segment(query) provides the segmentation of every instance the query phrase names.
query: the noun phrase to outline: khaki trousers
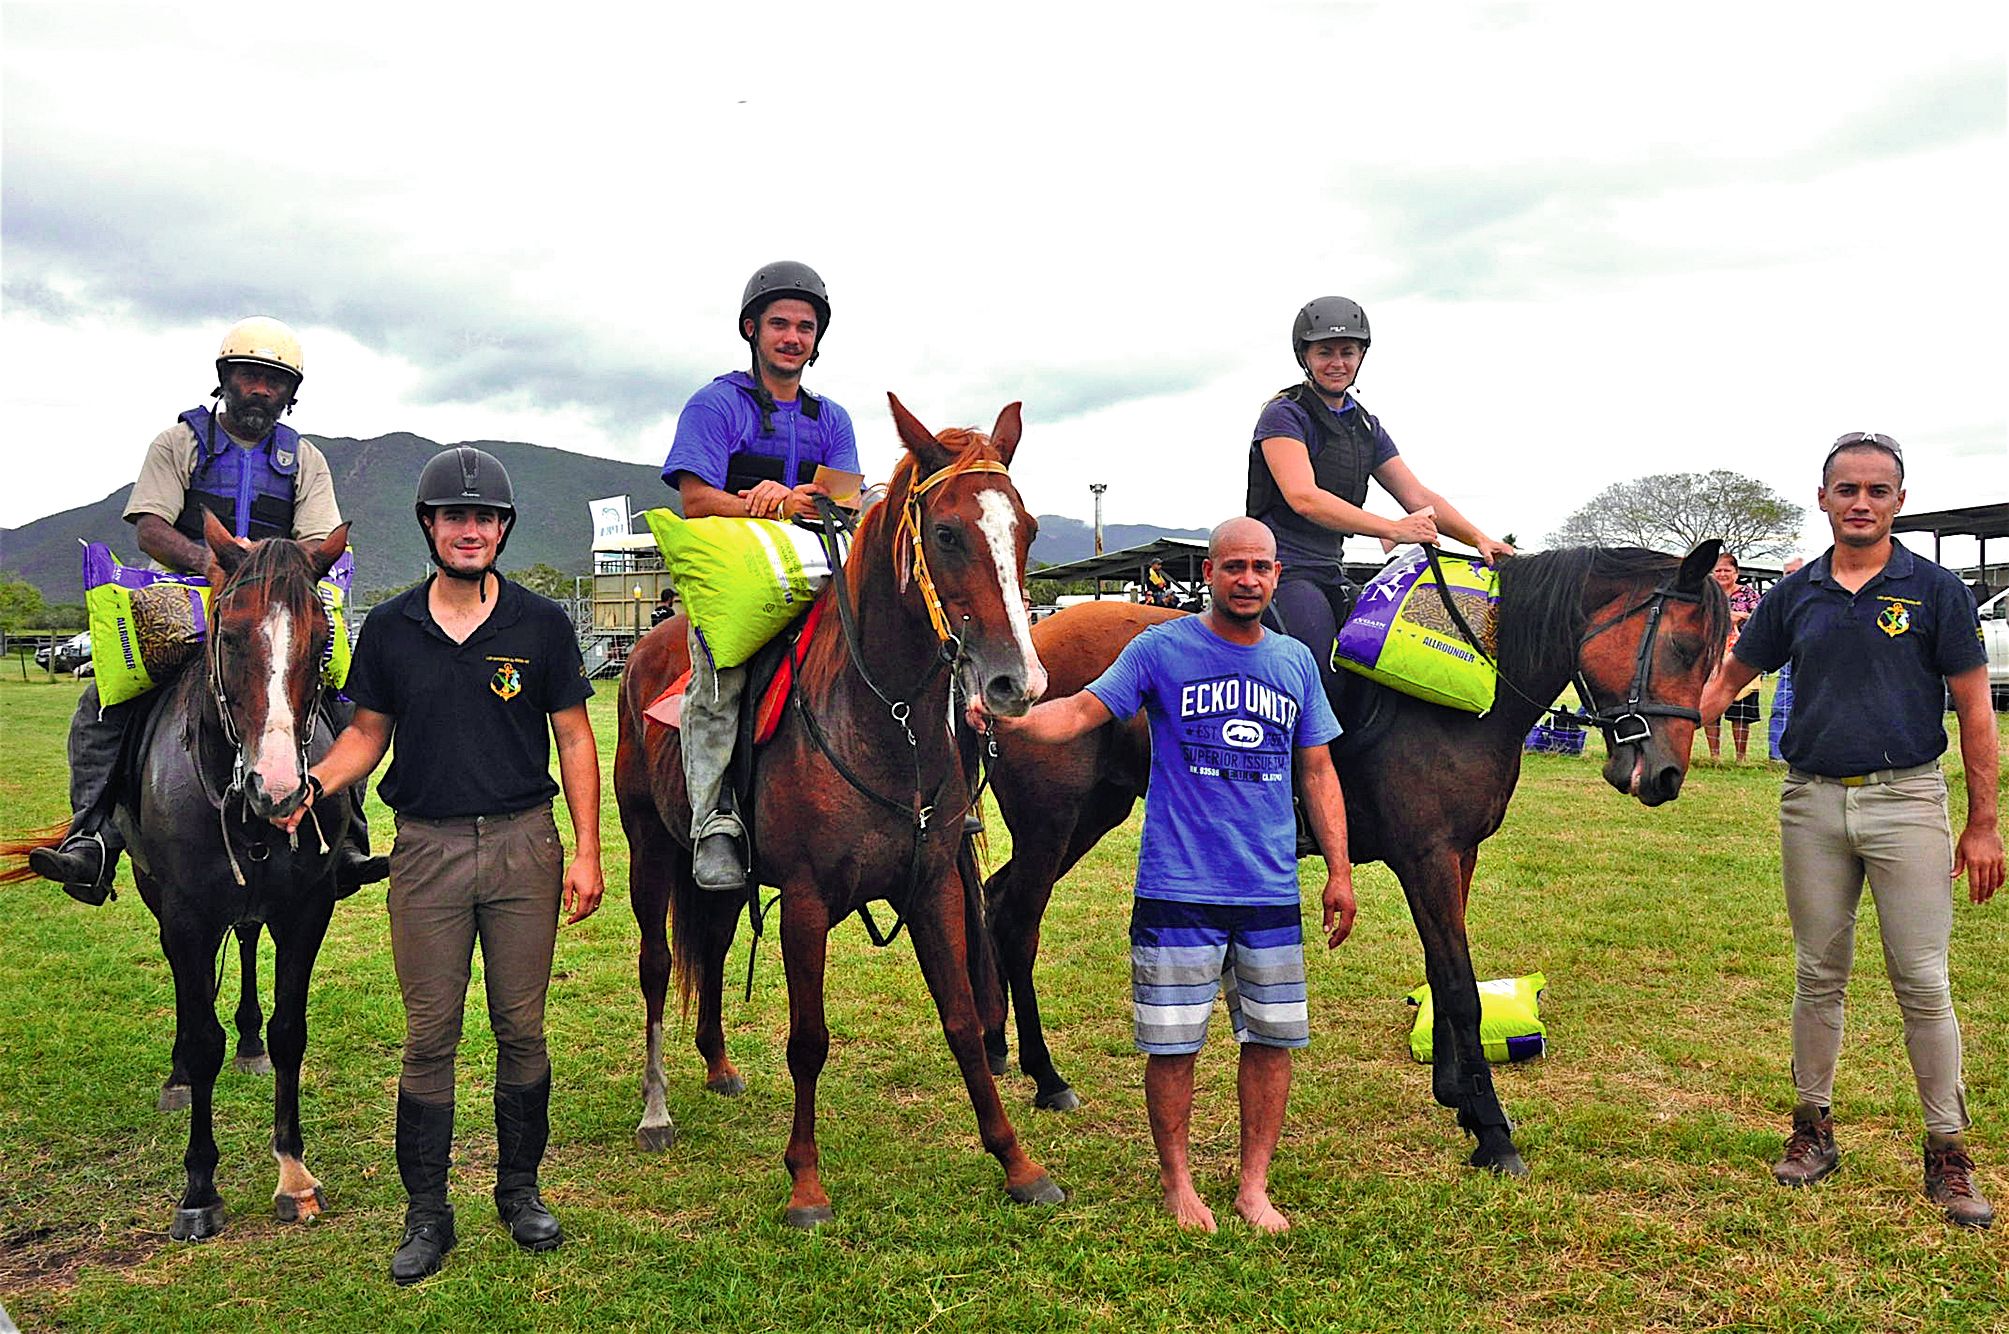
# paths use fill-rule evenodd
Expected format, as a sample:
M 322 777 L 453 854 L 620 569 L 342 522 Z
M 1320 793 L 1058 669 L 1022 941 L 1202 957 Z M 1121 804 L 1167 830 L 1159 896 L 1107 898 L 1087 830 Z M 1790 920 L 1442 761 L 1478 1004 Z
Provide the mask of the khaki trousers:
M 1796 979 L 1792 1026 L 1793 1074 L 1801 1103 L 1829 1107 L 1842 1038 L 1844 992 L 1852 966 L 1856 921 L 1865 878 L 1875 901 L 1888 976 L 1903 1017 L 1907 1049 L 1928 1131 L 1954 1135 L 1968 1126 L 1962 1071 L 1962 1042 L 1950 995 L 1948 953 L 1952 919 L 1951 838 L 1945 778 L 1936 764 L 1856 787 L 1792 770 L 1783 786 L 1780 817 L 1784 889 L 1795 940 Z
M 399 1090 L 419 1101 L 435 1105 L 453 1102 L 455 1063 L 475 942 L 481 943 L 489 1019 L 498 1045 L 496 1084 L 520 1087 L 539 1083 L 549 1071 L 543 1022 L 561 898 L 564 851 L 549 804 L 510 814 L 435 821 L 399 816 L 390 861 L 389 909 L 392 947 L 408 1023 Z

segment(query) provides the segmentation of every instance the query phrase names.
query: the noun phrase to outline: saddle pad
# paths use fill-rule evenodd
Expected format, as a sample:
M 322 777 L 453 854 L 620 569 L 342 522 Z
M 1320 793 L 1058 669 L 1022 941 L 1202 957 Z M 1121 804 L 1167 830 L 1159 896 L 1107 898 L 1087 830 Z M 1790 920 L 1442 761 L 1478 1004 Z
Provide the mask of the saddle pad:
M 820 598 L 811 605 L 787 654 L 782 657 L 773 676 L 762 691 L 755 713 L 754 743 L 758 745 L 766 743 L 777 729 L 793 684 L 794 674 L 805 657 L 825 604 Z M 644 710 L 645 717 L 665 726 L 680 727 L 683 700 L 693 674 L 687 669 Z

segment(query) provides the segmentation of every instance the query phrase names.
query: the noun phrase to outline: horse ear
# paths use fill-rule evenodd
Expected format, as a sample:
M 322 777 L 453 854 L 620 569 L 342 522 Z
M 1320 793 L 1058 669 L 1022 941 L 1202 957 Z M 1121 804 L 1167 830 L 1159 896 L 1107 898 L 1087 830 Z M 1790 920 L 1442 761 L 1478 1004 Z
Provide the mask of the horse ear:
M 235 537 L 221 523 L 213 512 L 204 510 L 204 534 L 219 568 L 227 575 L 235 571 L 244 559 L 248 550 L 248 544 Z
M 1022 433 L 1021 403 L 1016 401 L 1007 405 L 1000 413 L 992 433 L 992 443 L 1007 468 L 1011 464 Z
M 935 439 L 932 433 L 909 412 L 894 394 L 889 391 L 888 398 L 891 412 L 902 443 L 919 461 L 923 475 L 932 474 L 949 465 L 955 457 Z
M 344 522 L 318 542 L 301 542 L 313 567 L 317 580 L 324 578 L 345 550 L 350 523 Z
M 1683 560 L 1677 575 L 1676 586 L 1680 591 L 1689 592 L 1698 591 L 1709 577 L 1718 560 L 1722 545 L 1721 540 L 1711 538 L 1699 543 Z

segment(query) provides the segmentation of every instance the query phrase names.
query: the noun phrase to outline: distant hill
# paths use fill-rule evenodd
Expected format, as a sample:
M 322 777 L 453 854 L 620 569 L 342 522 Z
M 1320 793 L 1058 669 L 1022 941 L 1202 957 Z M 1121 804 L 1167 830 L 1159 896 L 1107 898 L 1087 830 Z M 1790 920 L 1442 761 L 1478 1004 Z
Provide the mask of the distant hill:
M 659 465 L 624 463 L 526 443 L 468 441 L 496 455 L 510 471 L 523 522 L 509 541 L 503 568 L 519 569 L 542 562 L 573 575 L 591 572 L 589 501 L 626 493 L 636 510 L 674 503 L 674 495 L 660 480 Z M 371 439 L 307 436 L 327 455 L 345 518 L 351 520 L 357 591 L 381 590 L 414 582 L 428 567 L 412 513 L 413 488 L 424 463 L 443 446 L 418 435 L 396 433 Z M 15 529 L 0 529 L 0 570 L 34 584 L 51 603 L 81 601 L 79 541 L 104 541 L 123 559 L 140 561 L 130 526 L 120 518 L 132 487 L 128 483 L 100 501 L 39 519 Z M 1042 515 L 1032 558 L 1041 564 L 1059 564 L 1093 554 L 1092 527 L 1067 516 Z M 1162 536 L 1205 537 L 1205 530 L 1157 528 L 1145 525 L 1105 525 L 1105 548 L 1114 551 Z

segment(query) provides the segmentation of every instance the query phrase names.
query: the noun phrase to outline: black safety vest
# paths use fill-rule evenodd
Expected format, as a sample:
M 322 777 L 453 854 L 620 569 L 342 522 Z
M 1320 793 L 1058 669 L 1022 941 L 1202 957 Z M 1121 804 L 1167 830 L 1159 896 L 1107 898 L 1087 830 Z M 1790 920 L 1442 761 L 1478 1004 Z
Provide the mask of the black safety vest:
M 1375 454 L 1378 423 L 1356 399 L 1351 410 L 1335 415 L 1309 385 L 1299 382 L 1274 396 L 1294 402 L 1308 417 L 1316 440 L 1306 442 L 1316 486 L 1358 507 L 1364 505 Z M 1245 510 L 1248 516 L 1263 520 L 1271 526 L 1300 533 L 1315 544 L 1336 543 L 1339 535 L 1298 514 L 1284 498 L 1269 468 L 1258 439 L 1250 444 Z

